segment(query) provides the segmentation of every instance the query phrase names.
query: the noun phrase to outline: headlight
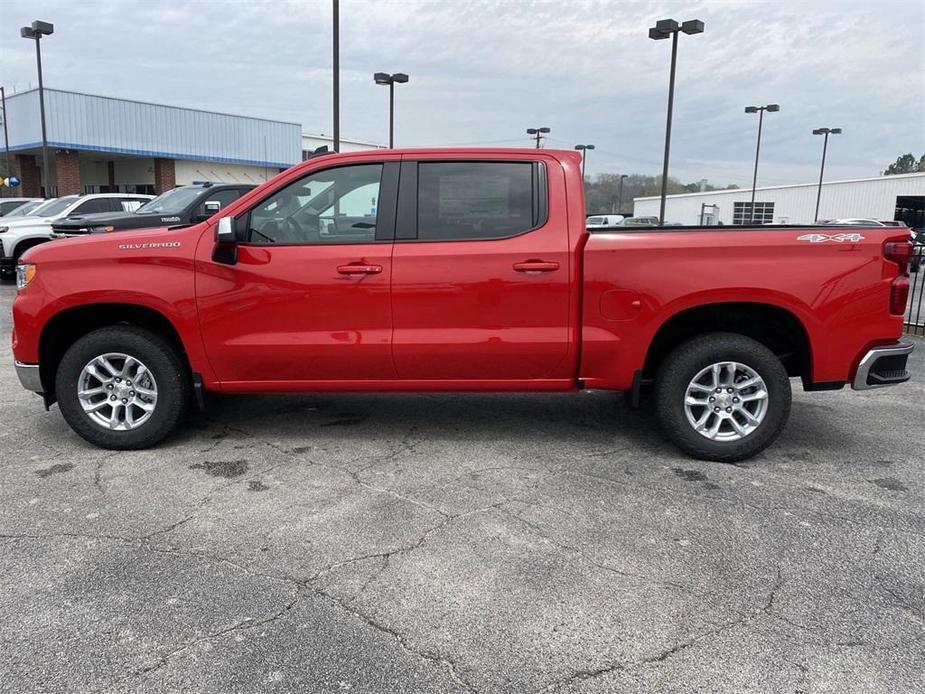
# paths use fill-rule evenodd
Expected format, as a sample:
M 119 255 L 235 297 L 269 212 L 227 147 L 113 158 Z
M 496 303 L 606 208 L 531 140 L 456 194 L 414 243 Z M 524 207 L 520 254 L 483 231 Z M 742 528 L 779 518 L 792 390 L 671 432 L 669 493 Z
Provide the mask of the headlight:
M 4 233 L 8 231 L 9 231 L 9 227 L 7 226 L 0 226 L 0 234 Z
M 19 291 L 32 281 L 36 274 L 36 265 L 32 264 L 19 264 L 16 268 L 16 278 L 17 288 Z

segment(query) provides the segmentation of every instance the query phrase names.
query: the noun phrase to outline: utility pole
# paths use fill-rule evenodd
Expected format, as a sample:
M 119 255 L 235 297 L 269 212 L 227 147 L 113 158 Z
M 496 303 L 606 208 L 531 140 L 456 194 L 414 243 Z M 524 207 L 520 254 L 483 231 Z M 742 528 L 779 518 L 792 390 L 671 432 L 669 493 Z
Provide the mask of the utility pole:
M 765 111 L 772 112 L 777 112 L 781 109 L 778 104 L 771 104 L 764 106 L 751 106 L 745 107 L 745 113 L 759 113 L 759 122 L 754 169 L 750 209 L 749 223 L 754 223 L 754 211 L 756 188 L 759 157 L 762 131 L 763 115 Z
M 340 122 L 339 115 L 340 111 L 339 66 L 339 0 L 332 0 L 333 6 L 333 151 L 338 152 L 340 148 Z
M 819 210 L 824 171 L 826 156 L 828 136 L 831 134 L 842 134 L 842 128 L 829 128 L 819 128 L 812 131 L 814 135 L 824 135 L 824 143 L 819 181 L 817 191 L 817 198 L 814 217 L 814 222 L 818 222 L 819 216 Z
M 529 128 L 526 130 L 527 134 L 535 136 L 536 144 L 536 149 L 541 149 L 541 142 L 544 134 L 548 134 L 551 131 L 549 127 L 540 127 L 538 128 Z
M 671 38 L 672 42 L 668 101 L 661 187 L 661 193 L 659 223 L 664 225 L 670 148 L 671 129 L 672 123 L 678 38 L 680 32 L 690 35 L 704 32 L 704 23 L 699 20 L 689 20 L 680 24 L 672 19 L 658 20 L 654 26 L 649 29 L 649 38 L 655 40 Z
M 3 86 L 0 86 L 0 106 L 2 106 L 3 129 L 5 145 L 5 175 L 8 177 L 12 175 L 12 171 L 10 161 L 9 139 L 7 121 L 7 115 L 5 103 L 5 90 Z M 0 188 L 0 195 L 2 195 L 2 188 Z
M 48 153 L 43 81 L 40 42 L 42 36 L 53 34 L 54 24 L 35 19 L 29 27 L 21 27 L 21 37 L 35 40 L 38 76 L 38 84 L 42 141 L 42 154 L 43 158 L 42 179 L 44 197 L 51 197 L 48 178 L 49 174 Z

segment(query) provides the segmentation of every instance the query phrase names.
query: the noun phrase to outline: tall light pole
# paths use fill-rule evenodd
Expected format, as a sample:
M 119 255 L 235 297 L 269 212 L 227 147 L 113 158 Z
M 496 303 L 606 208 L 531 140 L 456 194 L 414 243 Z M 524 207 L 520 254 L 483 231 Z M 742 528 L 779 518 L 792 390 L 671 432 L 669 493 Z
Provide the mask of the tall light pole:
M 38 86 L 40 106 L 40 114 L 42 138 L 42 150 L 43 158 L 42 181 L 45 197 L 51 197 L 48 182 L 48 171 L 49 173 L 47 138 L 44 97 L 40 42 L 42 36 L 52 35 L 54 28 L 54 24 L 35 19 L 30 26 L 21 28 L 21 37 L 35 40 L 38 76 Z
M 529 128 L 526 130 L 527 134 L 535 136 L 536 144 L 536 149 L 541 148 L 541 144 L 542 136 L 551 132 L 550 127 L 541 127 L 537 128 Z
M 619 179 L 618 200 L 617 208 L 615 213 L 622 214 L 622 205 L 623 191 L 624 179 L 629 176 L 625 174 L 621 174 Z
M 333 63 L 333 151 L 338 152 L 340 148 L 340 143 L 339 98 L 340 94 L 339 85 L 339 0 L 332 0 L 333 21 L 332 28 Z
M 582 152 L 582 174 L 583 182 L 585 181 L 585 177 L 586 163 L 589 150 L 594 150 L 596 145 L 590 144 L 575 144 L 575 149 Z
M 374 80 L 377 85 L 388 85 L 390 94 L 389 109 L 389 148 L 394 148 L 394 85 L 397 83 L 401 84 L 409 82 L 409 76 L 404 73 L 397 73 L 391 74 L 380 72 L 374 73 Z
M 759 121 L 755 160 L 750 210 L 750 223 L 754 223 L 754 210 L 757 175 L 761 138 L 763 118 L 764 112 L 778 112 L 781 107 L 777 104 L 770 104 L 765 106 L 749 106 L 745 107 L 745 113 L 750 114 L 755 113 L 759 113 Z
M 3 86 L 0 86 L 0 109 L 2 109 L 3 128 L 5 147 L 5 176 L 9 177 L 13 175 L 10 164 L 10 158 L 9 141 L 7 121 L 7 115 L 5 101 L 5 90 Z M 2 196 L 2 187 L 0 187 L 0 196 Z
M 664 225 L 670 146 L 670 142 L 673 106 L 678 36 L 680 32 L 690 35 L 702 33 L 704 29 L 704 23 L 699 20 L 689 20 L 680 24 L 671 18 L 657 21 L 655 26 L 649 29 L 649 38 L 655 40 L 672 38 L 672 45 L 666 129 L 662 178 L 659 223 Z
M 824 171 L 827 147 L 828 136 L 831 134 L 835 135 L 843 133 L 841 128 L 829 128 L 828 127 L 815 129 L 811 132 L 815 135 L 824 135 L 824 143 L 819 181 L 817 192 L 817 198 L 814 217 L 814 222 L 818 222 L 820 202 Z

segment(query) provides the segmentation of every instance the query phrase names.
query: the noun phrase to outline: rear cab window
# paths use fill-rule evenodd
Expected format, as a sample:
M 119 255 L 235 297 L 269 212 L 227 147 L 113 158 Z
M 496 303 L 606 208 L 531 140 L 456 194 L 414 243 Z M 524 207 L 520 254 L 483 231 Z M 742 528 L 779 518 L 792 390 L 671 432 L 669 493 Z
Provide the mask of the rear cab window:
M 398 240 L 441 241 L 486 240 L 511 238 L 543 226 L 546 218 L 546 187 L 545 166 L 539 161 L 474 161 L 435 161 L 403 162 L 399 210 Z

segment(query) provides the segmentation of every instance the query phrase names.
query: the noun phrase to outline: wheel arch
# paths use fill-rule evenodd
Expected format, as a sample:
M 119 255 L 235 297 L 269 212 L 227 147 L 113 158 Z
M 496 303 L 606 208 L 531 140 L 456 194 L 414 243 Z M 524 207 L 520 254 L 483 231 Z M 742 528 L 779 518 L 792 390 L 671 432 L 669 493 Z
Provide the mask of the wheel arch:
M 54 315 L 46 321 L 39 338 L 39 354 L 40 376 L 45 393 L 53 396 L 55 388 L 55 375 L 62 358 L 69 347 L 82 337 L 100 328 L 123 324 L 148 329 L 164 338 L 176 349 L 186 368 L 188 375 L 193 376 L 189 356 L 179 332 L 173 322 L 160 311 L 140 304 L 106 302 L 86 304 L 64 309 Z
M 812 354 L 808 331 L 799 317 L 791 311 L 775 304 L 759 302 L 716 302 L 687 308 L 670 315 L 657 329 L 649 345 L 644 362 L 642 377 L 646 379 L 654 378 L 663 360 L 677 345 L 695 336 L 711 332 L 728 332 L 740 334 L 754 339 L 767 347 L 781 360 L 790 377 L 801 377 L 806 384 L 811 381 L 812 365 Z

